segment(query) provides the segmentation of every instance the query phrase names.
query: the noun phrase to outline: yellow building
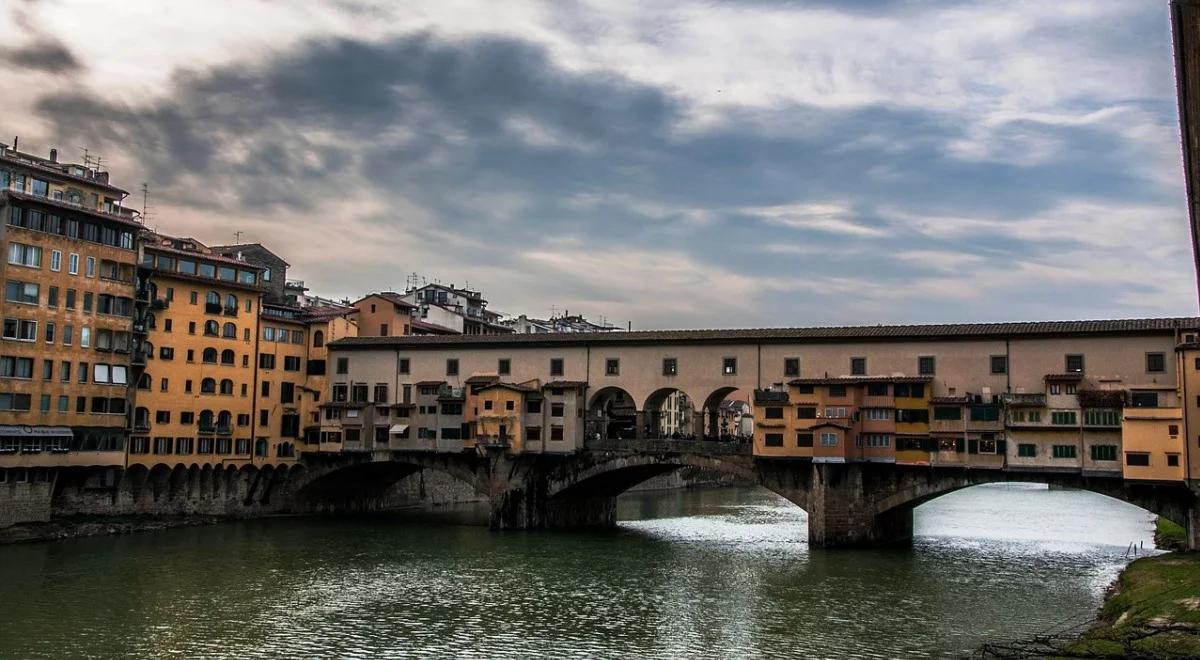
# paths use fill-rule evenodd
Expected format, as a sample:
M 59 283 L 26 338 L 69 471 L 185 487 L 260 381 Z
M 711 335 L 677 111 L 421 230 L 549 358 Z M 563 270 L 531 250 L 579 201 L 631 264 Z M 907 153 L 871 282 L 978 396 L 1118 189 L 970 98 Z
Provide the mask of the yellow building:
M 512 453 L 523 453 L 526 440 L 542 441 L 542 429 L 536 426 L 526 426 L 525 419 L 528 412 L 529 402 L 536 401 L 540 404 L 543 398 L 535 380 L 529 383 L 517 384 L 498 382 L 485 385 L 468 393 L 466 407 L 472 412 L 468 419 L 472 427 L 470 432 L 476 443 L 508 447 Z
M 1179 408 L 1131 407 L 1125 409 L 1122 419 L 1123 475 L 1126 479 L 1165 481 L 1177 481 L 1185 479 L 1183 411 Z
M 255 456 L 255 403 L 258 391 L 256 368 L 273 353 L 260 351 L 259 319 L 262 291 L 261 268 L 214 253 L 196 240 L 148 233 L 144 237 L 143 267 L 149 276 L 155 311 L 148 320 L 150 360 L 138 385 L 132 435 L 129 444 L 129 464 L 210 465 L 250 463 L 254 457 L 266 461 L 267 455 Z
M 124 465 L 124 432 L 128 407 L 128 386 L 137 373 L 133 358 L 141 338 L 134 335 L 138 224 L 134 213 L 120 207 L 126 192 L 108 183 L 108 174 L 77 164 L 59 163 L 54 149 L 47 160 L 0 145 L 0 240 L 5 258 L 0 264 L 0 279 L 4 281 L 3 333 L 0 337 L 0 475 L 18 483 L 50 480 L 49 467 L 108 467 Z

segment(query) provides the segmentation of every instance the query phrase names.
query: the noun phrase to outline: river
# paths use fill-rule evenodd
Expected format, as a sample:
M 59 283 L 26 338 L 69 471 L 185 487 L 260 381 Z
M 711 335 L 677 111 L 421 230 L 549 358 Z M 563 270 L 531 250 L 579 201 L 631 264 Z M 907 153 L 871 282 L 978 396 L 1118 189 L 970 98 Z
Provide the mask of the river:
M 0 547 L 0 657 L 362 657 L 592 658 L 597 657 L 959 657 L 985 641 L 1011 639 L 1085 622 L 1096 612 L 1105 588 L 1129 559 L 1124 555 L 1131 541 L 1152 547 L 1153 517 L 1141 509 L 1091 493 L 1021 485 L 993 485 L 961 490 L 918 507 L 912 548 L 829 552 L 806 545 L 806 514 L 768 491 L 746 489 L 672 491 L 629 494 L 620 499 L 617 530 L 496 534 L 483 527 L 481 507 L 464 506 L 371 519 L 279 518 L 130 535 Z

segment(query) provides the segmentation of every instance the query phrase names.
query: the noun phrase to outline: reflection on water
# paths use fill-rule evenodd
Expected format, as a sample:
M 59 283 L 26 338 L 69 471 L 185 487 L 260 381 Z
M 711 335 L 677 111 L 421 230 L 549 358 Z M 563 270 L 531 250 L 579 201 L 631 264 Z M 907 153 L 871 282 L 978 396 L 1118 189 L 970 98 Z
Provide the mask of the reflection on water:
M 269 657 L 291 654 L 355 657 L 797 657 L 955 657 L 986 640 L 1017 637 L 1087 620 L 1124 562 L 1129 542 L 1151 543 L 1152 515 L 1131 506 L 1085 492 L 1018 486 L 983 486 L 953 493 L 918 508 L 913 548 L 829 552 L 807 547 L 805 512 L 762 490 L 672 491 L 622 497 L 617 531 L 494 534 L 480 525 L 486 512 L 478 505 L 439 510 L 437 516 L 405 514 L 383 519 L 276 519 L 136 535 L 0 548 L 0 657 L 38 657 L 131 655 Z

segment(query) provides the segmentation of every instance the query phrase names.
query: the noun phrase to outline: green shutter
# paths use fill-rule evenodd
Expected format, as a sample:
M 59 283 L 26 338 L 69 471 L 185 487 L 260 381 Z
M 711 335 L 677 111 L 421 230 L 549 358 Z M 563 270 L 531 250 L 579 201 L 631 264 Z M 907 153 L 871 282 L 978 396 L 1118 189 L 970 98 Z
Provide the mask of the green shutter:
M 978 440 L 974 439 L 970 439 L 967 444 L 968 452 L 970 454 L 978 454 Z

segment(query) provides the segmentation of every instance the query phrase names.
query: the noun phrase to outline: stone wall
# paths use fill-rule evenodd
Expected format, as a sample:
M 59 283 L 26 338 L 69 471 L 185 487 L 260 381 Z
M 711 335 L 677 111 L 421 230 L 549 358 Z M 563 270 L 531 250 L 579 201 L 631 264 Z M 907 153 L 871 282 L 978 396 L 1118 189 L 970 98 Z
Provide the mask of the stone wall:
M 36 481 L 34 482 L 10 482 L 0 483 L 0 528 L 24 522 L 45 522 L 51 518 L 51 503 L 53 488 L 53 483 L 49 481 Z

